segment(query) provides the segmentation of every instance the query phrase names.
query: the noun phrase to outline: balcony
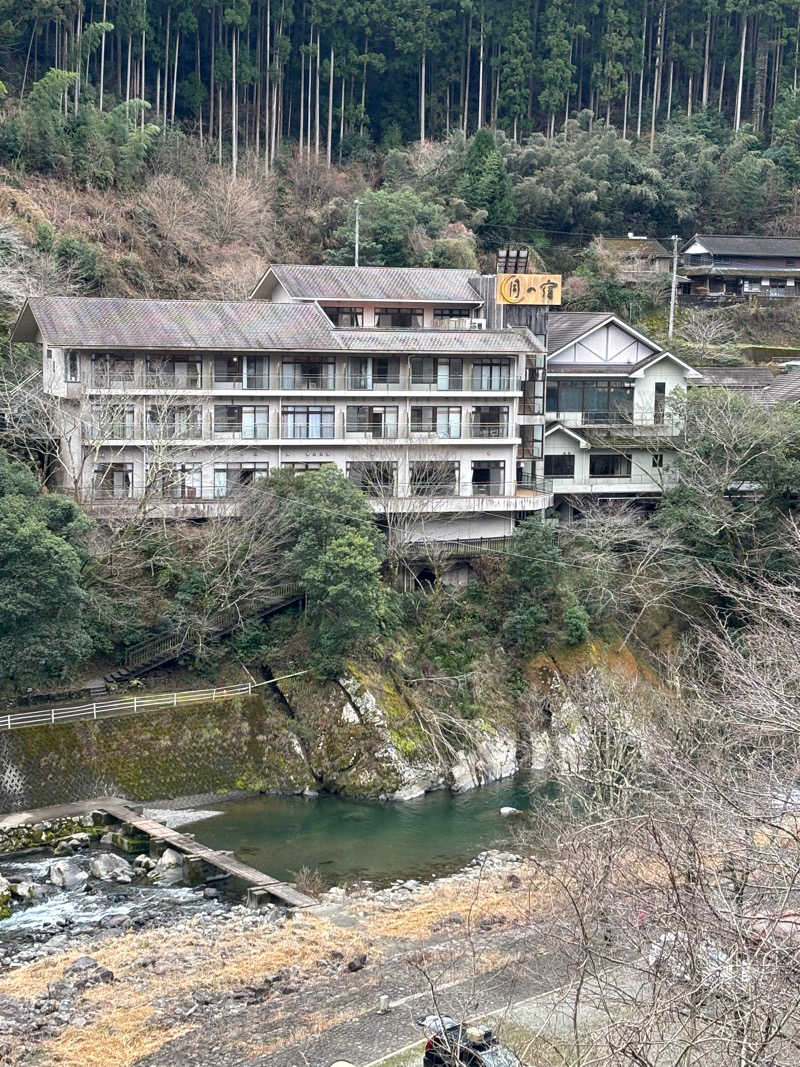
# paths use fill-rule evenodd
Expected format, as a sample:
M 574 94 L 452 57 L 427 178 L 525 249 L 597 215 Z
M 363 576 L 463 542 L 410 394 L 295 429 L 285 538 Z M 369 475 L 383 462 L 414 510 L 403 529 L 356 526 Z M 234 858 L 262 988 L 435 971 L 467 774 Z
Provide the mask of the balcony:
M 352 439 L 399 440 L 401 436 L 397 420 L 382 424 L 377 422 L 347 419 L 345 423 L 345 437 Z
M 472 419 L 470 427 L 470 437 L 483 439 L 500 438 L 505 438 L 509 436 L 509 425 L 507 420 L 490 421 L 479 419 Z
M 213 431 L 213 440 L 258 440 L 269 439 L 269 424 L 259 422 L 252 424 L 244 423 L 240 420 L 215 420 Z
M 239 390 L 262 390 L 270 388 L 270 380 L 268 375 L 259 373 L 253 374 L 248 374 L 246 378 L 241 374 L 223 373 L 215 373 L 213 381 L 213 389 L 222 391 Z

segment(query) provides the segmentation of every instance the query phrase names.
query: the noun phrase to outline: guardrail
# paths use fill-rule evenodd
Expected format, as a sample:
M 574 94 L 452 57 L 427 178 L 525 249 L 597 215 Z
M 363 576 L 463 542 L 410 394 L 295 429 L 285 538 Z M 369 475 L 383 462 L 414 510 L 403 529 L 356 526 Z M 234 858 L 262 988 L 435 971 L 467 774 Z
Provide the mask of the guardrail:
M 54 725 L 83 720 L 98 720 L 140 713 L 153 710 L 178 707 L 201 703 L 211 703 L 237 696 L 250 695 L 256 690 L 267 685 L 308 673 L 307 669 L 266 681 L 241 683 L 209 689 L 139 695 L 128 698 L 57 708 L 17 711 L 0 716 L 0 730 L 10 730 L 45 725 Z

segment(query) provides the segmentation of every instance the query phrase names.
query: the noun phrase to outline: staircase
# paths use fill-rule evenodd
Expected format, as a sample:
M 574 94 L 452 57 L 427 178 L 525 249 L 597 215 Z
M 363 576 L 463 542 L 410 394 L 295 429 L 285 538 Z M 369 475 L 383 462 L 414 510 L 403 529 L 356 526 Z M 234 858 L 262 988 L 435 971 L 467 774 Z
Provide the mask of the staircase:
M 149 638 L 127 649 L 124 664 L 114 669 L 103 679 L 107 683 L 117 684 L 146 673 L 185 654 L 196 650 L 200 643 L 191 638 L 183 628 L 177 628 L 171 631 Z M 272 614 L 302 599 L 304 594 L 301 588 L 292 582 L 277 587 L 269 597 L 258 601 L 251 601 L 242 606 L 236 605 L 222 611 L 212 619 L 204 639 L 204 644 L 214 642 L 244 625 L 247 621 Z

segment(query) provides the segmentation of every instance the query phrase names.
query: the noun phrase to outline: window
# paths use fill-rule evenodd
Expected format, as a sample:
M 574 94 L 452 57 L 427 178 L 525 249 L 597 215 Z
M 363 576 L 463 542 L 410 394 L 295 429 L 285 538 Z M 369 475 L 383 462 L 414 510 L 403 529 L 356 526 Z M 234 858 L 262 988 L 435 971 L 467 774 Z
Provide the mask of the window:
M 194 407 L 178 406 L 153 406 L 148 409 L 147 416 L 147 436 L 152 439 L 161 440 L 170 438 L 177 439 L 199 438 L 202 434 L 200 409 Z
M 368 462 L 348 462 L 347 467 L 347 475 L 351 482 L 368 495 L 391 494 L 395 493 L 397 463 L 393 462 Z
M 438 359 L 431 357 L 413 357 L 411 361 L 411 387 L 420 386 L 442 390 L 462 389 L 462 381 L 463 361 L 459 359 Z
M 504 496 L 505 480 L 505 461 L 472 461 L 472 494 L 478 496 Z
M 290 439 L 334 439 L 334 406 L 303 405 L 286 407 L 282 410 L 281 429 L 282 437 Z
M 664 459 L 663 454 L 658 453 L 652 455 L 652 465 L 651 463 L 653 469 L 663 469 L 664 464 L 663 461 Z
M 498 390 L 508 390 L 511 386 L 510 362 L 506 360 L 485 360 L 473 362 L 471 388 L 477 391 Z
M 552 414 L 581 412 L 583 423 L 631 422 L 633 418 L 633 409 L 634 387 L 617 380 L 564 380 L 547 381 L 547 411 Z
M 448 307 L 442 307 L 433 309 L 433 324 L 435 328 L 445 329 L 462 328 L 467 328 L 471 316 L 470 309 L 466 308 Z
M 630 454 L 595 454 L 590 456 L 590 478 L 629 478 L 631 474 L 632 462 Z
M 657 381 L 654 385 L 654 425 L 660 425 L 664 424 L 665 412 L 666 383 Z
M 572 454 L 564 454 L 562 455 L 549 455 L 544 457 L 544 471 L 545 477 L 560 478 L 574 478 L 575 456 Z
M 112 463 L 99 465 L 94 468 L 93 487 L 93 493 L 96 498 L 130 498 L 133 494 L 133 463 Z
M 269 464 L 265 462 L 216 464 L 214 468 L 214 497 L 218 498 L 227 496 L 250 486 L 256 481 L 267 477 L 269 473 Z
M 410 414 L 410 428 L 412 433 L 436 434 L 439 438 L 459 438 L 461 434 L 461 407 L 437 407 L 412 406 Z
M 265 405 L 243 405 L 239 406 L 221 405 L 214 405 L 214 437 L 239 437 L 246 439 L 268 438 L 269 434 L 269 408 Z
M 396 438 L 398 434 L 398 407 L 381 407 L 355 405 L 346 407 L 346 433 L 365 433 L 375 438 Z
M 422 308 L 375 308 L 375 325 L 379 328 L 409 329 L 414 328 L 422 328 L 424 323 L 424 314 Z
M 458 494 L 459 463 L 447 461 L 420 461 L 410 463 L 410 495 L 415 496 L 454 496 Z
M 335 362 L 333 358 L 329 359 L 302 361 L 304 360 L 283 361 L 281 369 L 281 388 L 286 390 L 307 389 L 333 389 L 335 385 Z
M 147 366 L 147 386 L 151 388 L 182 389 L 193 389 L 200 388 L 202 381 L 202 362 L 198 360 L 171 360 L 161 361 L 149 360 Z
M 315 471 L 328 467 L 332 467 L 336 465 L 331 462 L 319 462 L 315 461 L 307 462 L 300 462 L 288 461 L 281 464 L 282 469 L 289 471 L 292 474 L 301 474 L 306 472 Z
M 202 497 L 202 468 L 200 463 L 175 464 L 163 470 L 160 476 L 162 491 L 165 496 L 178 499 L 198 499 Z
M 216 357 L 214 361 L 214 383 L 239 388 L 255 389 L 268 387 L 268 359 L 260 356 L 245 356 L 233 355 Z
M 348 372 L 347 389 L 362 389 L 385 388 L 390 385 L 400 384 L 400 365 L 398 359 L 379 357 L 351 357 L 348 363 Z
M 67 350 L 65 353 L 65 381 L 75 383 L 80 381 L 80 362 L 79 353 L 74 350 Z M 48 349 L 48 353 L 52 350 Z
M 100 354 L 92 357 L 92 375 L 93 385 L 100 387 L 122 387 L 133 382 L 134 378 L 134 360 L 107 354 Z
M 93 416 L 91 430 L 91 437 L 96 440 L 103 439 L 132 440 L 135 436 L 135 407 L 127 405 L 104 407 L 98 405 L 93 407 Z
M 506 437 L 508 433 L 508 407 L 476 407 L 473 411 L 472 418 L 471 433 L 473 437 L 488 438 Z
M 323 306 L 323 310 L 328 316 L 333 324 L 338 327 L 363 327 L 363 307 L 349 307 Z

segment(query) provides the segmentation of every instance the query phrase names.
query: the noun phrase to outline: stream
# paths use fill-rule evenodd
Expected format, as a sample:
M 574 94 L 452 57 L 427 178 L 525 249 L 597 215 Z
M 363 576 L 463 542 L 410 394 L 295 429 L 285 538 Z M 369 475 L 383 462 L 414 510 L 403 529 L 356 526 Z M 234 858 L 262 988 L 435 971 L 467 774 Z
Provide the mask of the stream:
M 485 849 L 503 847 L 512 842 L 516 819 L 500 817 L 500 807 L 530 808 L 537 794 L 550 789 L 547 779 L 527 772 L 456 796 L 443 789 L 406 802 L 360 800 L 324 795 L 315 797 L 263 795 L 213 805 L 221 814 L 181 826 L 183 831 L 193 833 L 197 840 L 215 849 L 232 849 L 240 860 L 281 880 L 293 881 L 303 867 L 318 872 L 327 886 L 366 879 L 379 886 L 401 878 L 427 879 L 457 870 Z

